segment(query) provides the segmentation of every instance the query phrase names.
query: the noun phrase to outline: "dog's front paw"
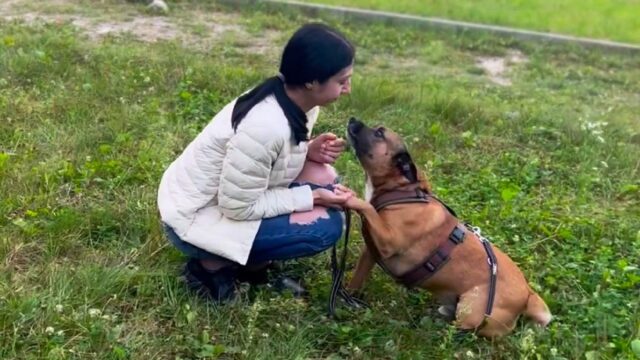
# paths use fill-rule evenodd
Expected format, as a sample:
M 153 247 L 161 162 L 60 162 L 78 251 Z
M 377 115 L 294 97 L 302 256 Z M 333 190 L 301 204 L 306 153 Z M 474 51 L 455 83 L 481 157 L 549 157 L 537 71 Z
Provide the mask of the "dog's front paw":
M 344 204 L 344 207 L 355 211 L 362 211 L 366 209 L 366 208 L 371 205 L 367 202 L 355 196 L 353 196 L 347 200 Z

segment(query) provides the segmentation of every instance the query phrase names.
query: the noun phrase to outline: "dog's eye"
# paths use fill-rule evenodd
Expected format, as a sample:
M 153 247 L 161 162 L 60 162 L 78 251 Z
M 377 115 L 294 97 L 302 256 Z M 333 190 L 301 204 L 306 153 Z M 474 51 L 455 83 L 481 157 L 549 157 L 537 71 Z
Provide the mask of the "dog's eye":
M 381 128 L 376 129 L 374 133 L 374 136 L 380 138 L 384 138 L 384 128 L 380 127 Z

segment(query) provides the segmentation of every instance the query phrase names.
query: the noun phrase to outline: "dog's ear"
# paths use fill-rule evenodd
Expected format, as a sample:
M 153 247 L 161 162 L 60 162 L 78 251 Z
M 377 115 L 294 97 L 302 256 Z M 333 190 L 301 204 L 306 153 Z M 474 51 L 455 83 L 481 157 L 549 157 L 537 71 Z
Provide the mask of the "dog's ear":
M 412 183 L 414 183 L 418 181 L 417 175 L 417 171 L 416 167 L 411 158 L 408 152 L 403 152 L 394 156 L 394 160 L 396 167 L 400 170 L 401 174 L 405 177 Z

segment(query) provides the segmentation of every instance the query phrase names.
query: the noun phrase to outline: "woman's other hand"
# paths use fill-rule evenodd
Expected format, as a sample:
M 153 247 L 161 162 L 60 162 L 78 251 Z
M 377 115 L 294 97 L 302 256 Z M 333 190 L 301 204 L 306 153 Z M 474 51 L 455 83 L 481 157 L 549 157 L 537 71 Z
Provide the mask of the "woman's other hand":
M 346 144 L 345 140 L 336 136 L 334 133 L 323 133 L 309 142 L 307 157 L 309 160 L 321 163 L 333 164 L 345 148 Z
M 353 197 L 353 193 L 349 191 L 344 191 L 336 188 L 332 191 L 324 188 L 319 188 L 312 191 L 314 205 L 316 205 L 341 209 L 348 200 Z

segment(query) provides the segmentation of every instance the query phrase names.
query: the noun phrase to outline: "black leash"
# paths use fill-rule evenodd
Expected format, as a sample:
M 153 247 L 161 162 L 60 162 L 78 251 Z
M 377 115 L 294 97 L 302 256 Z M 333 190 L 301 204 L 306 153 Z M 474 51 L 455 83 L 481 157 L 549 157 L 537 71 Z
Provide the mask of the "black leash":
M 348 251 L 348 243 L 351 224 L 351 210 L 345 208 L 345 228 L 343 252 L 340 260 L 340 264 L 338 267 L 337 249 L 337 245 L 334 245 L 332 249 L 331 259 L 332 277 L 332 284 L 328 308 L 328 313 L 330 317 L 335 317 L 335 308 L 337 296 L 339 296 L 346 302 L 349 307 L 358 308 L 368 307 L 368 305 L 363 301 L 350 295 L 344 287 L 342 283 L 346 265 L 346 259 Z

